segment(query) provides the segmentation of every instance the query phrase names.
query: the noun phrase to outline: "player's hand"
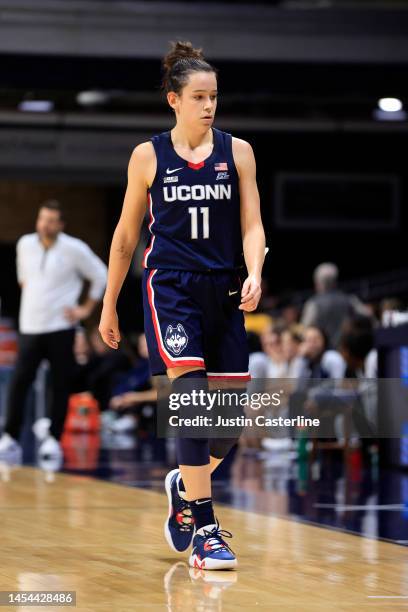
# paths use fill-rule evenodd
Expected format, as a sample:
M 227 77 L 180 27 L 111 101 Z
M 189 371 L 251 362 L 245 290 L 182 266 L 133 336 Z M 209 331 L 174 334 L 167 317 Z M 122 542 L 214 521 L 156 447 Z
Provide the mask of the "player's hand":
M 119 329 L 118 317 L 115 309 L 111 307 L 104 306 L 102 310 L 100 322 L 99 327 L 99 331 L 103 340 L 109 347 L 114 349 L 118 349 L 119 343 L 121 339 Z
M 243 284 L 241 294 L 241 303 L 238 309 L 248 312 L 253 312 L 257 308 L 261 295 L 260 277 L 259 279 L 254 275 L 249 275 Z

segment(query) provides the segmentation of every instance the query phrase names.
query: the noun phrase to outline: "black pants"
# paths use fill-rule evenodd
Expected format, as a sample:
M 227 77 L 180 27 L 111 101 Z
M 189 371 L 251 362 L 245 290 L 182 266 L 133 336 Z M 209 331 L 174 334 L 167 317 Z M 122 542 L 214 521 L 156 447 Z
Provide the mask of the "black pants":
M 52 396 L 51 406 L 48 415 L 51 420 L 51 427 L 50 432 L 56 439 L 60 439 L 63 431 L 75 362 L 73 352 L 73 348 L 75 333 L 74 329 L 59 331 L 41 334 L 19 334 L 19 351 L 16 366 L 11 379 L 9 390 L 5 431 L 14 438 L 18 440 L 23 422 L 27 393 L 35 377 L 39 364 L 44 358 L 50 362 L 50 381 Z

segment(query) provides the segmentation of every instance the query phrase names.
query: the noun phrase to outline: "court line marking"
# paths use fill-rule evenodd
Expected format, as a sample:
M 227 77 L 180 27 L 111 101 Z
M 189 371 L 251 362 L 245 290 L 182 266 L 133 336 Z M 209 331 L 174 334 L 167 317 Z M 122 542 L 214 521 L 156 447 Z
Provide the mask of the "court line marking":
M 382 504 L 363 505 L 331 504 L 317 503 L 312 505 L 317 508 L 332 508 L 338 510 L 399 510 L 408 509 L 407 505 L 401 504 Z
M 382 599 L 408 599 L 408 596 L 384 596 L 378 595 L 380 596 L 367 596 L 367 598 Z

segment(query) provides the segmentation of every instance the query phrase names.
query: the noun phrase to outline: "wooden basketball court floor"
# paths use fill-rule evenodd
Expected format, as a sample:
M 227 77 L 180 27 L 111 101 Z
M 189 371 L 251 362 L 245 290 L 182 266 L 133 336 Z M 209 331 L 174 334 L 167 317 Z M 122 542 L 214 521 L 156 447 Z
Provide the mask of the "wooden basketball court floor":
M 60 473 L 49 475 L 39 469 L 25 466 L 1 470 L 0 495 L 1 565 L 0 570 L 0 590 L 76 591 L 76 609 L 83 611 L 125 612 L 137 610 L 295 610 L 388 610 L 408 608 L 408 557 L 406 548 L 390 543 L 344 533 L 273 516 L 265 516 L 220 505 L 216 506 L 220 522 L 235 535 L 230 542 L 238 557 L 238 571 L 208 572 L 190 569 L 186 563 L 187 555 L 172 554 L 163 538 L 163 522 L 167 512 L 165 495 L 152 491 L 124 486 L 87 477 Z M 44 607 L 0 607 L 11 610 L 40 610 Z M 46 610 L 59 610 L 63 608 L 51 606 Z

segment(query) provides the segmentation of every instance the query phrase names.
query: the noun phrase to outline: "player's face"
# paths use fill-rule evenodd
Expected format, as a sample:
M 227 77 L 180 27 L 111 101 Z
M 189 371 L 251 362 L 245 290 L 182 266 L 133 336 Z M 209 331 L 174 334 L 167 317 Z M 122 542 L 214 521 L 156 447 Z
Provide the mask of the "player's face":
M 176 112 L 177 117 L 182 123 L 195 129 L 200 128 L 204 131 L 208 130 L 213 125 L 217 104 L 217 81 L 214 72 L 192 72 L 187 83 L 183 89 L 180 95 L 174 94 L 174 105 L 172 105 Z
M 51 240 L 55 239 L 58 234 L 63 228 L 63 224 L 61 220 L 59 211 L 55 210 L 48 209 L 44 207 L 39 210 L 39 211 L 36 223 L 36 230 L 40 238 L 51 239 Z

